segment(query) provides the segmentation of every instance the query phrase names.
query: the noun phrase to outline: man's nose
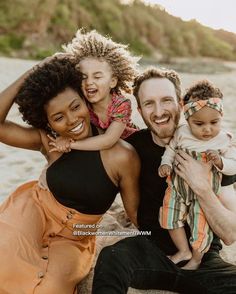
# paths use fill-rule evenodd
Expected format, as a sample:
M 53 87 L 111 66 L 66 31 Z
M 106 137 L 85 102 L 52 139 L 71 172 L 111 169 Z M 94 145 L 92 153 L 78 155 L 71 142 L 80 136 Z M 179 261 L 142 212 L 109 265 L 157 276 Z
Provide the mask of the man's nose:
M 154 106 L 153 110 L 154 114 L 158 117 L 161 117 L 164 113 L 165 112 L 163 106 L 159 103 L 155 103 Z

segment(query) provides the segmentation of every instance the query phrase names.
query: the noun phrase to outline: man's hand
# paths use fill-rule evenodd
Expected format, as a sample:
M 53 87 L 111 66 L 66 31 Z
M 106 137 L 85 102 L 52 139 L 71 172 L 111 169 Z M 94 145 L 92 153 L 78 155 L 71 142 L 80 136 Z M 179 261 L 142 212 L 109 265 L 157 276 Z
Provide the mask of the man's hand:
M 208 160 L 212 161 L 212 162 L 218 169 L 222 170 L 223 168 L 223 162 L 221 157 L 218 151 L 214 150 L 207 150 L 206 152 Z
M 174 167 L 176 174 L 183 178 L 194 192 L 199 196 L 203 195 L 206 191 L 212 190 L 210 185 L 209 178 L 209 173 L 212 167 L 212 163 L 211 161 L 207 163 L 201 162 L 194 159 L 189 155 L 183 151 L 179 150 L 176 155 L 175 159 L 175 163 Z
M 166 177 L 170 175 L 172 171 L 172 167 L 166 164 L 161 165 L 158 169 L 158 173 L 160 177 Z

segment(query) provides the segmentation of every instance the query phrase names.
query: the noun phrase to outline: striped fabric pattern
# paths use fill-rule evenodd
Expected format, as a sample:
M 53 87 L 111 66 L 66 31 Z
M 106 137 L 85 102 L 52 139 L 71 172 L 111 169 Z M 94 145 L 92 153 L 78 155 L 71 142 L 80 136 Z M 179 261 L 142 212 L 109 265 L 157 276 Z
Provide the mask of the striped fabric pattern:
M 180 177 L 173 171 L 170 177 L 167 178 L 168 188 L 167 188 L 163 202 L 163 206 L 160 211 L 160 223 L 163 228 L 168 229 L 182 228 L 186 221 L 190 227 L 191 234 L 190 243 L 193 248 L 203 253 L 207 251 L 213 238 L 213 234 L 208 224 L 195 194 L 183 179 Z M 209 180 L 216 195 L 219 195 L 220 186 L 222 175 L 214 166 L 209 174 Z M 206 162 L 207 158 L 205 152 L 200 153 L 200 152 L 184 150 L 195 159 Z M 194 171 L 193 176 L 194 178 Z

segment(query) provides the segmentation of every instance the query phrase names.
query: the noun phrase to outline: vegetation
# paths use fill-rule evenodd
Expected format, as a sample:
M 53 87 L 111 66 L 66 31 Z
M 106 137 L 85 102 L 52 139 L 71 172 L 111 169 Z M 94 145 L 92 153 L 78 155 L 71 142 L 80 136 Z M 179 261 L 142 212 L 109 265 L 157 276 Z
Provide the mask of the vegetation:
M 218 58 L 228 60 L 236 60 L 236 35 L 222 30 L 217 31 L 201 25 L 197 21 L 193 20 L 188 22 L 183 21 L 179 18 L 170 15 L 158 5 L 150 6 L 145 4 L 140 0 L 130 0 L 128 1 L 116 0 L 14 0 L 10 1 L 0 0 L 0 53 L 5 55 L 26 57 L 31 58 L 41 58 L 61 49 L 61 44 L 68 42 L 74 35 L 77 29 L 83 27 L 88 30 L 95 29 L 101 33 L 110 36 L 116 41 L 129 44 L 132 51 L 145 57 L 154 58 L 167 62 L 173 57 L 196 57 L 201 56 Z

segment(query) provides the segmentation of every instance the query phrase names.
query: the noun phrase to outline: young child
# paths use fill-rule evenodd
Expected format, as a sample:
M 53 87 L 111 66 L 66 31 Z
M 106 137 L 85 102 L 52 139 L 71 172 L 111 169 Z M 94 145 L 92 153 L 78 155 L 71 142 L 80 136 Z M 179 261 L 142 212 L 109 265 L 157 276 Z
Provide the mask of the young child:
M 163 156 L 161 164 L 159 168 L 159 175 L 162 177 L 168 176 L 167 180 L 168 185 L 163 202 L 163 206 L 160 211 L 160 223 L 163 228 L 169 229 L 170 235 L 179 252 L 169 258 L 175 263 L 186 260 L 190 261 L 182 268 L 187 269 L 197 269 L 201 261 L 203 255 L 209 248 L 213 238 L 213 234 L 207 222 L 194 192 L 189 188 L 184 180 L 177 176 L 172 167 L 174 163 L 176 149 L 183 149 L 194 158 L 205 162 L 210 161 L 212 168 L 209 173 L 209 181 L 211 181 L 214 192 L 218 196 L 220 192 L 221 178 L 221 174 L 232 175 L 236 173 L 236 149 L 232 141 L 232 136 L 227 132 L 221 129 L 221 124 L 223 112 L 222 97 L 221 91 L 208 81 L 204 80 L 198 82 L 189 89 L 183 98 L 185 119 L 187 120 L 187 124 L 178 127 Z M 185 220 L 189 224 L 191 233 L 190 242 L 192 248 L 192 252 L 190 251 L 184 228 Z M 194 171 L 190 171 L 194 175 Z M 176 166 L 178 169 L 178 162 Z
M 92 124 L 105 132 L 97 136 L 78 141 L 73 141 L 67 138 L 60 137 L 56 139 L 52 139 L 51 145 L 55 147 L 51 151 L 67 152 L 72 149 L 87 150 L 99 150 L 108 149 L 114 145 L 120 138 L 126 138 L 139 129 L 131 122 L 131 101 L 126 97 L 121 94 L 122 90 L 125 93 L 131 93 L 131 84 L 135 76 L 139 58 L 132 56 L 125 45 L 119 44 L 101 35 L 94 30 L 87 33 L 82 33 L 82 31 L 78 30 L 75 37 L 64 49 L 66 53 L 74 57 L 76 61 L 78 70 L 82 72 L 83 78 L 82 85 L 83 93 L 87 100 Z M 76 118 L 71 115 L 71 132 L 80 132 L 83 127 L 83 122 L 76 122 Z M 63 119 L 63 114 L 58 114 L 58 120 Z

